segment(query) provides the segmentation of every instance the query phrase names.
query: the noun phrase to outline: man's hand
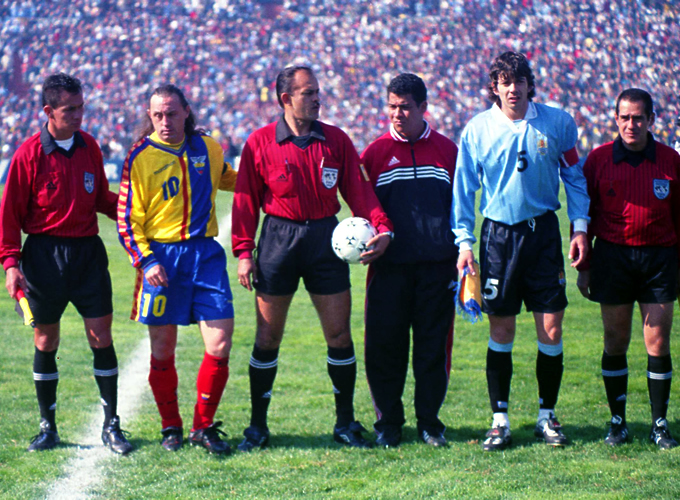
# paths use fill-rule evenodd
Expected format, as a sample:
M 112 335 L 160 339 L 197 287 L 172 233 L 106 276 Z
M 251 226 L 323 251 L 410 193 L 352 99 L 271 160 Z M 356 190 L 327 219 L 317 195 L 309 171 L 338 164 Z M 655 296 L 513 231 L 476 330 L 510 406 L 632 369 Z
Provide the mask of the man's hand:
M 16 300 L 16 294 L 19 289 L 27 290 L 27 284 L 25 278 L 23 274 L 18 267 L 9 267 L 6 272 L 6 288 L 10 296 L 11 297 Z
M 587 233 L 581 231 L 577 231 L 571 236 L 570 248 L 568 256 L 571 261 L 571 267 L 576 267 L 585 261 L 588 251 Z
M 361 254 L 361 264 L 367 265 L 379 258 L 385 252 L 391 241 L 391 236 L 386 233 L 381 233 L 367 241 L 367 246 L 373 248 Z
M 463 275 L 463 273 L 466 268 L 468 268 L 471 275 L 476 275 L 473 264 L 475 260 L 472 250 L 462 250 L 459 254 L 457 265 L 459 280 Z
M 586 299 L 590 299 L 590 293 L 589 289 L 590 281 L 590 270 L 586 270 L 584 271 L 579 271 L 577 281 L 577 286 L 580 292 Z
M 145 273 L 145 277 L 148 283 L 153 286 L 160 286 L 167 287 L 169 283 L 166 272 L 164 268 L 161 264 L 157 264 L 149 269 Z
M 239 259 L 237 271 L 239 282 L 241 285 L 249 291 L 253 290 L 252 284 L 257 282 L 257 271 L 256 266 L 252 258 L 242 258 L 244 259 Z

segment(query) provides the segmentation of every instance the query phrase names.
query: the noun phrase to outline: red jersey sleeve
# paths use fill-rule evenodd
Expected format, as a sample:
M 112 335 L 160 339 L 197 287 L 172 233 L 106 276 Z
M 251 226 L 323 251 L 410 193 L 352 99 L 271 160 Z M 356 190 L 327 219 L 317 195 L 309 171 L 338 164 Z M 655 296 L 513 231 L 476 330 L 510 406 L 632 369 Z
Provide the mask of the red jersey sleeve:
M 0 207 L 0 260 L 5 270 L 18 265 L 21 255 L 21 232 L 24 220 L 27 214 L 32 188 L 33 171 L 31 167 L 33 163 L 29 157 L 30 148 L 20 148 L 15 154 L 11 162 Z
M 115 221 L 117 220 L 117 209 L 118 195 L 110 190 L 103 163 L 103 157 L 100 149 L 97 143 L 93 139 L 92 143 L 93 147 L 93 163 L 99 171 L 99 185 L 97 191 L 96 211 L 104 214 L 111 219 Z
M 252 252 L 255 247 L 255 237 L 259 221 L 259 216 L 264 193 L 264 182 L 258 167 L 260 153 L 257 149 L 256 141 L 250 137 L 243 149 L 236 182 L 234 199 L 232 211 L 232 252 L 238 258 L 252 258 Z
M 355 148 L 348 136 L 343 133 L 343 151 L 344 169 L 339 188 L 342 195 L 354 215 L 369 220 L 379 233 L 393 231 L 393 226 L 383 209 L 376 195 L 368 174 L 362 165 L 360 169 L 360 160 Z

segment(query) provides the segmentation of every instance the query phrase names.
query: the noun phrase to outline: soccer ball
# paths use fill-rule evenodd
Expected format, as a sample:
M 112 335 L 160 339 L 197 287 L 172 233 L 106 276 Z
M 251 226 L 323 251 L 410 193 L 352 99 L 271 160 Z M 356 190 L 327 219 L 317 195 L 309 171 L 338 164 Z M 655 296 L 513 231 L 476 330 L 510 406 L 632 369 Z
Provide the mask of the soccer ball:
M 370 249 L 366 244 L 371 239 L 377 235 L 377 231 L 368 220 L 360 217 L 352 217 L 343 220 L 335 227 L 332 237 L 332 246 L 334 251 L 339 258 L 344 261 L 351 264 L 358 263 L 362 253 Z

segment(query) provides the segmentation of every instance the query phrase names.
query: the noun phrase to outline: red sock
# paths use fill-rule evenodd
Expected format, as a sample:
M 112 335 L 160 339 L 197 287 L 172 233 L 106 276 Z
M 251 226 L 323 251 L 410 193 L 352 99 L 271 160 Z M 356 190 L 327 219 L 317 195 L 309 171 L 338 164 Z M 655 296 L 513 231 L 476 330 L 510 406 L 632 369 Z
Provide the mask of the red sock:
M 179 412 L 177 395 L 178 379 L 175 364 L 175 356 L 163 361 L 155 359 L 152 354 L 150 365 L 149 382 L 160 414 L 162 419 L 162 429 L 173 426 L 176 427 L 182 427 L 182 420 Z
M 197 401 L 194 412 L 193 430 L 203 429 L 211 425 L 229 376 L 229 357 L 221 358 L 205 353 L 204 358 L 198 373 L 197 380 Z

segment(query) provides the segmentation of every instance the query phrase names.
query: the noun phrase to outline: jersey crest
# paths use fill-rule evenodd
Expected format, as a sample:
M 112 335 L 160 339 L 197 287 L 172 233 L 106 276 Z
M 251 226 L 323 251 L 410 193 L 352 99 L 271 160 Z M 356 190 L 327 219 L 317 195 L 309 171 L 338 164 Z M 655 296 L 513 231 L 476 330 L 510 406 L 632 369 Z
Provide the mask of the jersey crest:
M 196 157 L 190 157 L 190 160 L 193 166 L 199 175 L 202 175 L 204 170 L 205 164 L 206 156 L 198 156 Z
M 536 130 L 536 137 L 537 151 L 539 155 L 545 156 L 548 152 L 548 141 L 547 136 Z
M 669 180 L 659 179 L 653 179 L 653 187 L 654 193 L 657 198 L 661 200 L 665 199 L 669 193 Z
M 84 187 L 87 193 L 89 194 L 93 193 L 94 189 L 94 183 L 95 177 L 93 173 L 84 172 Z
M 336 185 L 338 176 L 338 169 L 334 168 L 324 167 L 322 169 L 322 182 L 324 186 L 328 189 L 332 188 Z

